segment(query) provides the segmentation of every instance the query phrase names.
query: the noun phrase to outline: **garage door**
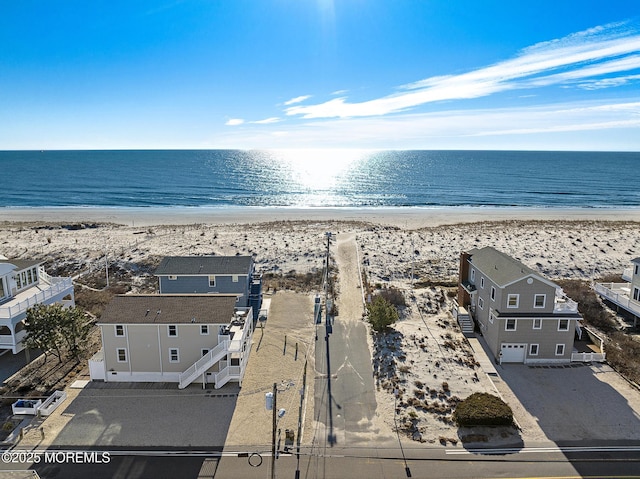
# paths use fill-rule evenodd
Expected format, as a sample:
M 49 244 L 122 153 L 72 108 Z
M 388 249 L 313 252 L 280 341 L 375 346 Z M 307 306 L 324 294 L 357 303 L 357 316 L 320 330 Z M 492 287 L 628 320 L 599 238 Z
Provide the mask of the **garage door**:
M 503 343 L 501 346 L 502 358 L 502 362 L 520 363 L 524 362 L 526 348 L 526 344 L 522 343 Z

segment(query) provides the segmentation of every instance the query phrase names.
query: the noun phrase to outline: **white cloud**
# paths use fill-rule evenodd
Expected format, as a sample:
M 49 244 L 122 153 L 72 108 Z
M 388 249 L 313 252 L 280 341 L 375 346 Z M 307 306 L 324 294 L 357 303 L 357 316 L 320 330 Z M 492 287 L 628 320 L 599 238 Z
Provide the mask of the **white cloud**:
M 258 124 L 271 124 L 280 122 L 283 119 L 276 117 L 270 117 L 262 120 L 252 121 L 249 123 Z
M 242 119 L 229 119 L 225 124 L 225 125 L 230 126 L 236 126 L 240 125 L 244 123 L 244 120 Z
M 559 39 L 534 45 L 525 49 L 515 58 L 463 74 L 432 77 L 399 87 L 399 92 L 379 98 L 357 103 L 349 103 L 346 97 L 336 98 L 320 104 L 291 106 L 284 111 L 290 116 L 300 116 L 305 119 L 328 118 L 348 118 L 385 115 L 405 111 L 424 104 L 441 101 L 477 98 L 509 90 L 549 86 L 632 69 L 640 68 L 640 35 L 636 28 L 622 28 L 622 23 L 600 26 Z
M 284 101 L 284 105 L 291 105 L 295 104 L 300 103 L 312 97 L 310 96 L 312 95 L 303 95 L 291 99 L 285 102 Z
M 279 126 L 277 131 L 260 129 L 238 131 L 219 139 L 218 147 L 245 148 L 315 148 L 328 146 L 337 148 L 426 149 L 486 148 L 559 149 L 640 149 L 640 97 L 625 101 L 613 102 L 576 102 L 559 104 L 473 110 L 469 109 L 451 110 L 427 113 L 405 113 L 387 117 L 383 116 L 342 119 L 320 119 L 290 125 L 286 129 Z

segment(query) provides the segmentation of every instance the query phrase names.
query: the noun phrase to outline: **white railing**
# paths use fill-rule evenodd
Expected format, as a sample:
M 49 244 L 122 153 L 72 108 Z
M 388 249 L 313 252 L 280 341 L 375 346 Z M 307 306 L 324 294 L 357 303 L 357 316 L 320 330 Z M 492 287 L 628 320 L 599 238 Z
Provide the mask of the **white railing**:
M 578 312 L 578 303 L 566 297 L 556 298 L 554 305 L 554 313 Z
M 595 353 L 591 352 L 591 353 L 584 352 L 582 353 L 572 353 L 571 360 L 573 362 L 605 362 L 606 353 Z
M 32 295 L 21 301 L 9 306 L 0 306 L 0 319 L 10 319 L 25 311 L 29 308 L 39 304 L 45 304 L 54 297 L 67 292 L 68 290 L 73 288 L 73 283 L 71 278 L 56 278 L 61 281 L 56 281 L 46 288 Z
M 629 267 L 631 268 L 625 268 L 623 272 L 622 277 L 623 280 L 631 282 L 632 281 L 633 269 L 633 268 Z
M 179 388 L 182 389 L 190 384 L 197 377 L 208 369 L 229 352 L 229 340 L 223 340 L 205 355 L 199 359 L 190 367 L 179 375 Z
M 218 389 L 225 385 L 228 382 L 232 380 L 241 380 L 243 375 L 243 368 L 240 366 L 228 366 L 215 375 L 215 388 Z
M 608 300 L 636 315 L 640 315 L 640 303 L 629 298 L 630 290 L 630 283 L 596 283 L 594 288 L 597 293 Z

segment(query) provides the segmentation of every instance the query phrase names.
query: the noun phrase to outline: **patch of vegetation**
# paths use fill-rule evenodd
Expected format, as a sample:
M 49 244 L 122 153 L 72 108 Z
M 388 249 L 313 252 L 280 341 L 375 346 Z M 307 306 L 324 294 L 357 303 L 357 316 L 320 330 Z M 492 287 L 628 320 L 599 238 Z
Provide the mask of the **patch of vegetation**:
M 487 393 L 475 393 L 460 402 L 457 406 L 453 414 L 453 418 L 457 425 L 461 427 L 476 426 L 494 426 L 511 425 L 513 422 L 513 413 L 510 407 L 504 401 L 497 397 Z
M 96 291 L 76 286 L 75 291 L 75 302 L 78 307 L 80 307 L 95 317 L 100 317 L 106 306 L 115 295 L 127 293 L 130 288 L 126 285 L 116 285 L 100 291 Z
M 404 296 L 401 290 L 392 286 L 393 287 L 385 288 L 381 289 L 378 294 L 384 298 L 388 302 L 397 307 L 406 307 L 406 302 Z
M 291 290 L 301 292 L 305 292 L 318 291 L 322 289 L 323 281 L 323 270 L 315 270 L 311 272 L 303 273 L 298 273 L 294 270 L 284 274 L 270 273 L 264 273 L 262 278 L 264 290 L 272 289 L 274 290 Z
M 640 384 L 640 343 L 622 332 L 614 332 L 605 344 L 606 359 L 608 363 L 625 378 L 637 384 Z
M 399 316 L 396 307 L 387 300 L 382 295 L 376 295 L 373 299 L 373 301 L 367 305 L 368 315 L 369 321 L 376 332 L 381 332 L 386 330 L 390 326 L 398 320 Z
M 452 288 L 457 288 L 458 284 L 457 285 L 457 280 L 445 281 L 447 280 L 434 280 L 430 278 L 424 278 L 419 280 L 414 283 L 414 287 L 418 289 L 425 288 L 433 287 Z

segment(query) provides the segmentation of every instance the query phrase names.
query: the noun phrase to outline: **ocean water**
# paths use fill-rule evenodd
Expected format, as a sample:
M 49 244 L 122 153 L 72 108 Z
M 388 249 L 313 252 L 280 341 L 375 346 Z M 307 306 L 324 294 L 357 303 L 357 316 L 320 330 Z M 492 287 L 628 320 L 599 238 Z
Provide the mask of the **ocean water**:
M 640 153 L 634 152 L 432 151 L 289 150 L 273 151 L 205 150 L 108 151 L 0 151 L 0 207 L 173 207 L 269 206 L 276 207 L 482 206 L 615 208 L 640 206 Z

